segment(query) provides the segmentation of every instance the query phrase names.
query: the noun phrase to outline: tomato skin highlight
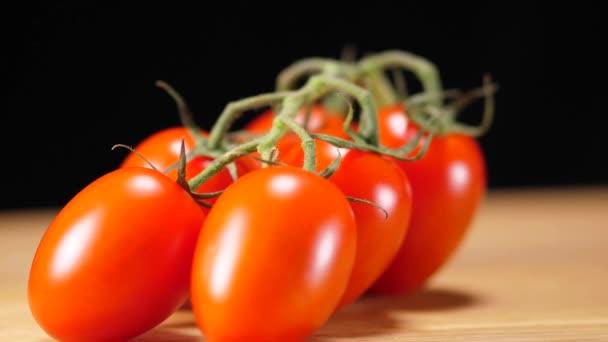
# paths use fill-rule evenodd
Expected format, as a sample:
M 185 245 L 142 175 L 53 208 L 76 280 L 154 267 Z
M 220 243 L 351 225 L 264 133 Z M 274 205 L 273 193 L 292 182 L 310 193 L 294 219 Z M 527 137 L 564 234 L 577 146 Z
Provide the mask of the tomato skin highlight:
M 346 195 L 370 201 L 386 210 L 388 217 L 379 209 L 368 204 L 352 202 L 350 204 L 354 212 L 357 229 L 357 253 L 355 262 L 348 286 L 341 300 L 339 309 L 355 301 L 371 286 L 390 264 L 399 251 L 408 230 L 412 205 L 412 196 L 409 181 L 405 174 L 391 159 L 373 153 L 356 151 L 351 151 L 343 159 L 339 168 L 328 180 L 337 185 Z
M 434 137 L 428 150 L 424 157 L 414 162 L 395 161 L 405 172 L 411 183 L 413 199 L 413 207 L 409 230 L 402 247 L 390 266 L 373 286 L 372 291 L 387 294 L 401 294 L 414 292 L 424 286 L 429 280 L 449 259 L 461 243 L 468 230 L 485 194 L 486 188 L 486 171 L 484 157 L 480 147 L 475 139 L 461 134 L 448 134 Z M 379 111 L 380 127 L 380 141 L 387 146 L 397 147 L 411 140 L 416 133 L 418 128 L 406 119 L 403 108 L 395 107 Z M 387 124 L 387 122 L 399 122 L 403 120 L 404 124 Z M 403 118 L 394 119 L 398 114 Z
M 144 168 L 126 168 L 113 171 L 92 182 L 69 201 L 50 224 L 38 247 L 31 266 L 28 283 L 28 301 L 33 316 L 37 322 L 50 336 L 61 341 L 123 341 L 142 334 L 160 323 L 181 306 L 188 297 L 191 262 L 197 237 L 205 216 L 199 205 L 181 187 L 159 172 Z
M 275 166 L 254 171 L 239 179 L 220 196 L 206 220 L 196 248 L 192 272 L 192 306 L 199 327 L 210 342 L 225 341 L 302 341 L 324 324 L 333 312 L 347 286 L 356 253 L 356 231 L 353 213 L 343 194 L 335 185 L 315 174 L 293 167 Z
M 135 150 L 141 154 L 161 172 L 167 168 L 178 162 L 179 158 L 182 139 L 184 139 L 184 146 L 187 153 L 195 147 L 195 141 L 185 127 L 170 127 L 157 132 L 147 137 L 136 146 Z M 234 181 L 228 169 L 224 168 L 194 191 L 201 193 L 222 191 L 227 188 Z M 186 166 L 186 180 L 189 180 L 208 167 L 208 165 L 214 160 L 209 157 L 198 156 L 189 161 Z M 130 153 L 123 161 L 120 166 L 121 168 L 130 167 L 143 167 L 150 168 L 149 164 L 134 153 Z M 243 175 L 249 171 L 248 167 L 238 159 L 235 163 L 238 177 Z M 172 180 L 176 180 L 177 176 L 177 167 L 165 174 Z M 205 199 L 209 204 L 213 204 L 217 198 Z M 202 130 L 200 134 L 207 135 L 207 133 Z M 208 211 L 205 207 L 204 211 Z

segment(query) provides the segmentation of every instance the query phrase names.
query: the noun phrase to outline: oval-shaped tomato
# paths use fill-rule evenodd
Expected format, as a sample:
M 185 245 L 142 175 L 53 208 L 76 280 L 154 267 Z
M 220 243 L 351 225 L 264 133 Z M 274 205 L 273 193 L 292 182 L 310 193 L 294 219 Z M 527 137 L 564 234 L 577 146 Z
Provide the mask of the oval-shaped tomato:
M 170 127 L 157 132 L 149 136 L 133 148 L 142 155 L 153 165 L 159 170 L 162 171 L 179 161 L 182 139 L 184 139 L 184 146 L 187 153 L 195 147 L 195 141 L 185 127 Z M 220 191 L 225 189 L 234 182 L 229 170 L 225 168 L 212 177 L 195 191 L 202 193 Z M 186 168 L 186 179 L 188 180 L 195 176 L 205 169 L 213 160 L 212 158 L 199 156 L 194 158 L 187 163 Z M 134 153 L 129 153 L 122 163 L 120 167 L 150 167 L 148 163 Z M 239 161 L 235 161 L 238 177 L 244 174 L 249 170 Z M 174 181 L 177 177 L 177 168 L 176 168 L 165 174 Z M 205 200 L 211 204 L 215 202 L 216 198 Z M 206 131 L 200 133 L 206 135 Z
M 348 153 L 341 163 L 339 169 L 328 179 L 337 186 L 348 196 L 368 200 L 384 209 L 387 213 L 369 204 L 354 202 L 350 203 L 354 213 L 357 229 L 357 253 L 355 262 L 348 286 L 341 300 L 339 309 L 351 303 L 361 296 L 378 278 L 393 260 L 400 248 L 408 230 L 412 204 L 412 197 L 409 181 L 402 170 L 391 159 L 372 153 L 354 150 Z
M 400 250 L 390 266 L 373 286 L 373 291 L 383 293 L 409 293 L 422 287 L 446 262 L 455 251 L 465 235 L 483 198 L 486 187 L 485 160 L 476 139 L 460 134 L 448 134 L 434 137 L 425 157 L 413 162 L 396 162 L 405 172 L 410 181 L 413 199 L 413 208 L 408 233 Z M 385 146 L 397 147 L 411 140 L 419 129 L 409 122 L 402 106 L 397 106 L 384 109 L 379 112 L 380 130 L 380 140 Z
M 204 335 L 211 341 L 301 341 L 324 324 L 334 311 L 347 285 L 355 258 L 356 230 L 352 211 L 342 192 L 333 184 L 317 175 L 297 168 L 276 166 L 253 171 L 239 179 L 220 196 L 206 220 L 196 248 L 193 265 L 191 291 L 192 304 L 197 322 Z
M 181 187 L 159 172 L 144 168 L 124 168 L 108 173 L 91 183 L 70 200 L 51 223 L 39 244 L 29 273 L 28 292 L 29 306 L 36 321 L 50 336 L 61 341 L 123 341 L 134 337 L 156 326 L 182 305 L 188 296 L 191 265 L 197 237 L 205 216 L 199 205 Z

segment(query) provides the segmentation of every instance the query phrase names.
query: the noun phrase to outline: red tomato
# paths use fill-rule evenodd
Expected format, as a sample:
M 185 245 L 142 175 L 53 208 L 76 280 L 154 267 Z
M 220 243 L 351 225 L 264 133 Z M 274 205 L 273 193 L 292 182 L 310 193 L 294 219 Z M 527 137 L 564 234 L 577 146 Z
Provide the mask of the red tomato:
M 177 184 L 157 171 L 143 168 L 127 168 L 114 171 L 99 178 L 80 191 L 59 213 L 49 226 L 38 247 L 29 273 L 28 296 L 30 309 L 36 321 L 53 338 L 63 341 L 123 341 L 137 336 L 159 324 L 182 305 L 188 296 L 191 265 L 196 240 L 205 216 L 199 205 Z
M 354 202 L 350 203 L 354 213 L 357 227 L 357 252 L 354 267 L 346 290 L 340 303 L 339 308 L 343 307 L 354 301 L 359 297 L 370 287 L 389 265 L 400 249 L 408 228 L 412 204 L 412 197 L 409 182 L 403 171 L 390 159 L 376 154 L 354 150 L 349 152 L 336 172 L 329 179 L 348 196 L 368 200 L 380 206 L 389 214 L 387 218 L 384 212 L 368 204 Z
M 411 183 L 413 202 L 412 215 L 408 233 L 398 254 L 390 266 L 373 286 L 373 291 L 383 293 L 409 293 L 422 287 L 446 262 L 458 247 L 468 229 L 485 193 L 486 185 L 486 175 L 484 158 L 481 150 L 475 139 L 468 136 L 456 134 L 434 137 L 425 157 L 413 162 L 398 162 L 399 166 L 404 170 Z M 396 147 L 411 140 L 417 131 L 417 127 L 409 123 L 402 107 L 396 106 L 379 111 L 380 129 L 380 141 L 387 146 Z
M 353 213 L 344 195 L 335 185 L 315 174 L 297 168 L 276 166 L 253 171 L 238 180 L 221 195 L 207 218 L 198 241 L 193 264 L 191 294 L 193 309 L 198 325 L 209 341 L 301 341 L 324 324 L 334 311 L 347 285 L 355 257 L 356 231 Z
M 184 139 L 184 144 L 187 152 L 191 151 L 195 146 L 195 142 L 185 127 L 172 127 L 160 131 L 146 138 L 135 147 L 135 150 L 141 154 L 158 169 L 162 171 L 177 162 L 179 158 L 182 139 Z M 233 183 L 233 179 L 228 170 L 226 168 L 212 177 L 195 191 L 202 193 L 209 192 L 214 192 L 223 190 Z M 186 180 L 190 179 L 198 174 L 206 168 L 214 159 L 207 157 L 196 157 L 187 163 L 186 170 Z M 134 153 L 130 153 L 122 163 L 120 167 L 150 167 L 147 163 Z M 242 175 L 247 172 L 247 167 L 238 161 L 236 163 L 238 176 Z M 177 177 L 177 169 L 174 169 L 166 174 L 174 181 Z M 212 204 L 215 202 L 216 198 L 205 200 Z M 201 133 L 206 135 L 206 131 Z

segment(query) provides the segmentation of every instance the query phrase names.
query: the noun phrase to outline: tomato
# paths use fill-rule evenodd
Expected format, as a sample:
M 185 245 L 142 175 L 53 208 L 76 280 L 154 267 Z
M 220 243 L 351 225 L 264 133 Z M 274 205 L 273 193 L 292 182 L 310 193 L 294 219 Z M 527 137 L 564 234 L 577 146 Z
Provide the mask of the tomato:
M 315 140 L 316 148 L 317 170 L 320 171 L 328 167 L 339 155 L 344 158 L 349 151 L 348 149 L 342 148 L 337 148 L 333 145 L 327 142 L 320 140 Z M 302 167 L 304 163 L 304 152 L 300 143 L 287 151 L 283 156 L 279 155 L 279 161 L 291 165 L 291 166 Z M 318 133 L 323 134 L 331 135 L 338 138 L 349 139 L 348 135 L 342 129 L 332 128 L 326 128 L 318 131 Z
M 191 151 L 195 145 L 195 141 L 185 127 L 170 127 L 155 133 L 145 139 L 134 148 L 158 169 L 162 171 L 179 161 L 179 157 L 182 139 L 184 139 L 184 144 L 187 152 Z M 233 183 L 233 179 L 229 171 L 226 168 L 221 171 L 212 177 L 195 191 L 202 193 L 209 192 L 214 192 L 223 190 Z M 212 158 L 199 156 L 194 158 L 186 164 L 186 179 L 188 180 L 195 176 L 205 169 L 213 160 Z M 134 153 L 130 153 L 121 164 L 121 167 L 131 167 L 135 166 L 144 167 L 150 167 L 146 162 Z M 237 175 L 244 175 L 247 171 L 247 167 L 243 165 L 240 161 L 234 162 L 237 167 Z M 177 178 L 177 167 L 167 173 L 167 176 L 174 180 Z M 215 203 L 216 198 L 205 200 L 211 204 Z M 203 135 L 207 132 L 201 132 Z
M 324 324 L 334 311 L 347 285 L 355 257 L 356 231 L 353 213 L 344 195 L 336 186 L 316 174 L 292 167 L 274 166 L 251 172 L 239 179 L 221 195 L 206 220 L 196 248 L 192 272 L 191 295 L 193 309 L 198 325 L 209 341 L 301 341 Z
M 408 232 L 402 247 L 390 266 L 373 286 L 373 291 L 383 293 L 409 293 L 421 288 L 444 265 L 463 239 L 485 194 L 486 184 L 485 161 L 481 150 L 475 139 L 461 134 L 449 134 L 435 137 L 424 157 L 414 162 L 397 162 L 407 175 L 410 181 L 413 199 L 412 215 Z M 382 109 L 379 113 L 381 143 L 387 146 L 396 147 L 411 140 L 419 129 L 407 120 L 402 106 Z
M 381 206 L 389 215 L 387 219 L 382 211 L 368 204 L 358 203 L 350 203 L 355 215 L 357 230 L 357 255 L 351 279 L 339 306 L 341 308 L 352 302 L 367 290 L 388 266 L 399 250 L 408 228 L 412 203 L 412 198 L 409 181 L 403 172 L 393 160 L 371 153 L 340 148 L 340 152 L 343 158 L 337 171 L 328 180 L 337 185 L 346 195 L 368 200 Z M 336 147 L 326 142 L 316 140 L 317 170 L 325 169 L 339 155 Z M 295 146 L 280 160 L 293 166 L 302 167 L 305 153 L 300 146 Z M 319 132 L 342 138 L 348 138 L 342 129 L 324 129 Z
M 28 293 L 29 306 L 36 321 L 53 338 L 63 341 L 123 341 L 134 337 L 156 326 L 182 305 L 188 296 L 191 265 L 196 240 L 205 216 L 199 205 L 181 187 L 159 172 L 144 168 L 126 168 L 113 171 L 95 180 L 71 199 L 50 224 L 37 249 L 29 274 Z
M 354 301 L 368 289 L 386 269 L 398 252 L 406 235 L 408 229 L 412 205 L 412 196 L 409 182 L 403 171 L 391 159 L 376 154 L 354 150 L 344 157 L 338 170 L 330 177 L 330 181 L 338 186 L 346 195 L 370 201 L 386 210 L 387 218 L 384 212 L 369 204 L 353 202 L 350 203 L 354 213 L 357 227 L 357 254 L 353 270 L 347 287 L 340 303 L 339 308 L 343 307 Z

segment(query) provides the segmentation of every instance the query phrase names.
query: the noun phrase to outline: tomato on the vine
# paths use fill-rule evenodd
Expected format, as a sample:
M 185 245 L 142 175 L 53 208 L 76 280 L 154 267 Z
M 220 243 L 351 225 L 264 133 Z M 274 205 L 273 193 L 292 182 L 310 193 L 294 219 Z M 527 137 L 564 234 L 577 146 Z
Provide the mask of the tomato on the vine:
M 356 259 L 348 286 L 338 308 L 344 307 L 355 300 L 368 289 L 387 267 L 398 252 L 408 228 L 412 202 L 409 181 L 403 171 L 391 159 L 369 152 L 337 148 L 329 143 L 321 140 L 316 140 L 317 170 L 322 170 L 329 166 L 339 155 L 343 157 L 338 169 L 329 179 L 332 183 L 336 184 L 345 195 L 370 201 L 386 210 L 387 218 L 383 211 L 369 204 L 351 202 L 357 226 L 357 252 Z M 301 146 L 294 146 L 280 161 L 296 167 L 303 167 L 305 154 Z M 318 132 L 347 140 L 349 136 L 341 129 L 323 129 Z
M 134 167 L 115 170 L 95 180 L 71 199 L 50 224 L 37 249 L 30 271 L 28 285 L 28 300 L 33 317 L 50 336 L 62 341 L 123 341 L 139 335 L 159 324 L 182 305 L 188 296 L 191 266 L 196 240 L 205 216 L 201 208 L 184 189 L 159 172 L 144 168 Z
M 149 136 L 133 148 L 147 159 L 147 160 L 159 170 L 162 171 L 178 162 L 180 153 L 181 144 L 183 139 L 186 152 L 190 151 L 195 147 L 195 142 L 191 135 L 185 127 L 170 127 L 157 132 Z M 200 193 L 220 191 L 226 189 L 229 185 L 233 183 L 233 179 L 228 169 L 224 169 L 212 177 L 200 187 L 194 190 Z M 213 160 L 213 158 L 204 156 L 198 156 L 190 160 L 186 165 L 186 181 L 195 176 L 205 169 Z M 120 168 L 131 167 L 150 167 L 147 162 L 135 154 L 130 152 L 121 164 Z M 237 160 L 235 164 L 237 168 L 237 175 L 240 176 L 246 173 L 248 169 L 241 161 Z M 177 177 L 177 168 L 173 169 L 165 174 L 174 181 Z M 211 204 L 215 202 L 216 198 L 205 200 Z M 206 135 L 206 132 L 201 131 L 201 134 Z
M 420 288 L 442 267 L 457 248 L 465 235 L 483 198 L 486 187 L 486 174 L 484 157 L 476 139 L 465 135 L 449 133 L 443 136 L 435 136 L 423 158 L 413 162 L 397 161 L 398 165 L 404 170 L 411 183 L 413 207 L 408 233 L 398 254 L 388 268 L 373 286 L 373 291 L 383 293 L 409 293 Z M 380 142 L 389 147 L 398 147 L 410 141 L 420 129 L 408 119 L 402 106 L 395 106 L 379 110 Z
M 409 181 L 402 170 L 390 159 L 373 153 L 354 150 L 348 153 L 342 161 L 339 168 L 328 180 L 337 185 L 347 196 L 367 200 L 382 208 L 385 212 L 369 204 L 356 202 L 350 203 L 354 213 L 357 227 L 357 252 L 355 262 L 348 286 L 343 296 L 339 308 L 343 307 L 354 301 L 367 290 L 389 265 L 399 250 L 408 230 L 412 204 L 412 198 Z
M 222 194 L 207 217 L 198 241 L 192 269 L 191 297 L 193 310 L 199 327 L 210 341 L 300 341 L 322 326 L 334 311 L 347 285 L 355 257 L 356 231 L 353 213 L 344 195 L 336 186 L 316 174 L 294 167 L 273 166 L 251 172 L 239 179 Z

